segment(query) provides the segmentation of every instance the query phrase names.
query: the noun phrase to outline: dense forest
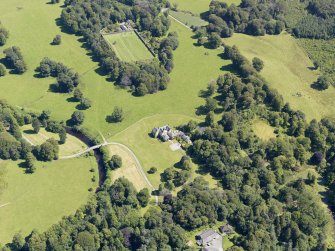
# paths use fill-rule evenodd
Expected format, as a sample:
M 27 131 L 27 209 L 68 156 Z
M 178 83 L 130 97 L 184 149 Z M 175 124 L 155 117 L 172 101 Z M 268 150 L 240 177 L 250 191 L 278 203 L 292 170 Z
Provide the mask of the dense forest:
M 211 1 L 208 17 L 209 24 L 206 30 L 211 33 L 215 32 L 222 37 L 230 37 L 235 32 L 258 36 L 268 34 L 279 34 L 286 26 L 296 37 L 314 38 L 318 39 L 320 38 L 327 39 L 335 36 L 335 5 L 333 0 L 312 0 L 302 1 L 294 0 L 290 1 L 284 0 L 242 0 L 240 6 L 230 5 L 230 6 L 222 1 Z M 299 10 L 294 12 L 291 10 Z
M 161 14 L 161 9 L 166 5 L 165 1 L 130 1 L 119 1 L 105 0 L 97 2 L 90 0 L 80 1 L 70 0 L 66 0 L 64 9 L 61 16 L 62 25 L 70 32 L 84 37 L 86 45 L 91 49 L 95 56 L 99 61 L 104 72 L 121 87 L 131 88 L 133 94 L 140 96 L 166 89 L 169 81 L 169 74 L 173 67 L 173 56 L 172 51 L 178 47 L 178 40 L 175 33 L 170 33 L 166 38 L 162 38 L 167 34 L 170 24 L 167 14 Z M 143 61 L 132 63 L 128 63 L 120 61 L 101 35 L 101 30 L 113 30 L 116 24 L 124 22 L 130 20 L 132 21 L 136 28 L 151 45 L 153 50 L 157 52 L 159 56 L 159 60 L 155 59 L 151 61 Z

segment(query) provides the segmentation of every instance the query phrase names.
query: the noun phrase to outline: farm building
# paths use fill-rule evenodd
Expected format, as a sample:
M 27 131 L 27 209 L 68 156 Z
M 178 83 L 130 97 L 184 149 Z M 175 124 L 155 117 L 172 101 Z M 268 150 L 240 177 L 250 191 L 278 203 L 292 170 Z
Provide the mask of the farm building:
M 223 225 L 219 227 L 220 232 L 224 235 L 226 235 L 232 233 L 234 231 L 233 227 L 229 224 L 225 224 L 227 225 Z
M 151 134 L 154 138 L 159 138 L 163 141 L 165 142 L 169 140 L 176 139 L 174 138 L 179 137 L 189 144 L 193 143 L 192 142 L 189 136 L 188 136 L 183 132 L 178 130 L 174 130 L 170 127 L 167 125 L 165 125 L 165 126 L 157 128 L 153 128 Z
M 209 244 L 214 240 L 220 237 L 220 236 L 217 232 L 212 229 L 209 229 L 202 232 L 202 233 L 196 236 L 196 243 L 200 246 L 204 246 Z

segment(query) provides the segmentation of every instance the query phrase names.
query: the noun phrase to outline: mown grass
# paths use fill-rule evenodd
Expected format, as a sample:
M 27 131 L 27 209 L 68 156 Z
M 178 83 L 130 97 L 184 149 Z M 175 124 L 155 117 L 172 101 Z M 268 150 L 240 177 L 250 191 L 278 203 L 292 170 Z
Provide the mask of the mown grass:
M 236 34 L 231 38 L 224 40 L 229 45 L 237 45 L 241 52 L 250 60 L 255 56 L 260 58 L 264 61 L 265 66 L 261 73 L 273 88 L 277 89 L 284 98 L 285 101 L 290 103 L 291 107 L 296 110 L 300 110 L 304 112 L 308 120 L 314 119 L 320 119 L 324 117 L 335 117 L 335 88 L 330 88 L 325 91 L 319 91 L 312 88 L 311 86 L 319 75 L 319 71 L 313 70 L 313 64 L 304 50 L 300 47 L 295 39 L 286 33 L 276 36 L 268 36 L 256 37 L 240 34 Z
M 97 167 L 94 157 L 65 160 L 60 160 L 48 163 L 37 162 L 37 171 L 33 174 L 26 174 L 24 168 L 20 168 L 22 162 L 6 161 L 2 161 L 0 165 L 6 169 L 6 173 L 5 180 L 8 185 L 0 198 L 0 205 L 7 203 L 11 203 L 0 208 L 0 242 L 3 243 L 9 242 L 14 234 L 19 231 L 26 235 L 35 228 L 40 231 L 44 231 L 59 220 L 64 216 L 74 213 L 81 205 L 85 204 L 89 196 L 92 192 L 87 191 L 90 187 L 94 189 L 97 185 L 97 182 L 92 182 L 93 175 L 98 176 L 97 171 L 93 174 L 89 171 L 92 167 L 97 170 Z
M 119 155 L 122 159 L 122 167 L 116 169 L 112 171 L 112 181 L 114 181 L 119 178 L 124 177 L 126 178 L 133 184 L 137 191 L 142 190 L 140 189 L 146 188 L 151 189 L 144 178 L 139 169 L 141 167 L 138 167 L 136 162 L 129 152 L 125 149 L 120 146 L 116 145 L 111 145 L 109 146 L 108 146 L 111 156 L 114 155 Z
M 22 127 L 22 131 L 24 136 L 32 143 L 35 145 L 40 145 L 50 138 L 54 138 L 55 140 L 59 141 L 59 135 L 54 133 L 48 132 L 43 128 L 41 128 L 38 134 L 34 133 L 30 124 Z M 79 152 L 87 148 L 87 146 L 81 141 L 77 138 L 71 135 L 67 134 L 67 138 L 65 143 L 60 145 L 59 146 L 59 155 L 62 156 L 66 156 L 74 154 Z
M 105 35 L 104 36 L 105 40 L 106 40 L 119 58 L 123 61 L 129 62 L 134 61 L 138 61 L 152 59 L 153 57 L 152 55 L 146 47 L 137 36 L 134 32 L 123 32 L 121 33 Z
M 170 15 L 186 25 L 190 27 L 195 26 L 203 26 L 207 25 L 207 22 L 200 18 L 199 16 L 193 15 L 187 12 L 178 11 L 174 11 L 170 10 L 169 13 Z

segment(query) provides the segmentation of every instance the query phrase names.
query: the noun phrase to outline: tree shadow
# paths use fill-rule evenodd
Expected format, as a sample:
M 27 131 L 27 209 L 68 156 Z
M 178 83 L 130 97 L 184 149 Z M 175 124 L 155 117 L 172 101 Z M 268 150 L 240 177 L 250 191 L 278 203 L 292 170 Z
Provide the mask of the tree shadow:
M 31 134 L 29 135 L 36 134 L 34 130 L 30 129 L 27 129 L 23 131 L 25 134 Z
M 324 91 L 326 89 L 321 88 L 321 86 L 316 82 L 313 83 L 309 86 L 313 89 L 320 91 Z
M 66 125 L 70 127 L 74 127 L 75 125 L 75 124 L 72 119 L 68 119 L 66 122 Z
M 56 19 L 55 20 L 56 24 L 61 30 L 61 32 L 72 35 L 77 35 L 71 31 L 72 30 L 68 28 L 64 25 L 62 20 L 60 19 L 62 18 L 58 18 Z
M 77 104 L 79 105 L 76 105 L 76 109 L 81 110 L 85 110 L 90 109 L 86 107 L 81 104 Z
M 208 113 L 208 109 L 203 105 L 200 106 L 196 108 L 196 113 L 195 111 L 196 115 L 200 116 L 198 115 L 204 115 Z
M 200 18 L 204 20 L 208 21 L 209 15 L 210 14 L 209 11 L 205 11 L 205 12 L 200 13 Z
M 80 101 L 76 101 L 78 100 L 73 97 L 70 97 L 66 99 L 66 101 L 72 103 L 78 102 Z
M 58 87 L 56 83 L 52 83 L 54 84 L 50 84 L 49 87 L 49 91 L 55 93 L 60 93 Z

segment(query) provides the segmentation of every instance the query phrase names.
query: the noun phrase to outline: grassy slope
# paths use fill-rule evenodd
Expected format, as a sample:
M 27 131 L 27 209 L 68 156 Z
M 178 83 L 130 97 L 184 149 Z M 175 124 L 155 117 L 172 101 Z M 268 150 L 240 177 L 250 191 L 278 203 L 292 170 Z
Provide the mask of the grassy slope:
M 114 155 L 119 155 L 122 159 L 122 167 L 112 171 L 112 181 L 114 181 L 119 178 L 121 177 L 125 177 L 126 178 L 133 183 L 134 186 L 137 190 L 138 191 L 144 188 L 146 188 L 150 189 L 149 185 L 148 185 L 140 172 L 134 159 L 127 150 L 117 145 L 111 145 L 109 146 L 108 146 L 111 156 Z
M 80 38 L 60 32 L 60 28 L 56 25 L 55 20 L 60 14 L 61 9 L 56 5 L 51 5 L 41 0 L 31 0 L 29 3 L 23 0 L 2 0 L 0 4 L 1 21 L 10 31 L 11 35 L 7 45 L 18 45 L 22 50 L 29 69 L 23 76 L 9 75 L 0 79 L 0 86 L 2 91 L 0 97 L 5 98 L 12 103 L 38 111 L 45 109 L 51 110 L 53 116 L 57 119 L 67 120 L 75 109 L 76 103 L 66 101 L 69 95 L 48 92 L 49 85 L 55 81 L 53 78 L 41 79 L 33 77 L 35 69 L 42 58 L 46 56 L 62 62 L 80 73 L 82 81 L 81 87 L 86 95 L 93 103 L 92 108 L 84 112 L 86 116 L 85 125 L 96 131 L 100 131 L 106 134 L 114 134 L 144 117 L 156 114 L 174 113 L 179 114 L 194 114 L 195 108 L 203 103 L 202 99 L 198 97 L 199 90 L 204 88 L 211 79 L 216 78 L 221 72 L 221 66 L 229 63 L 218 58 L 219 50 L 209 50 L 193 45 L 192 32 L 176 22 L 172 21 L 171 31 L 177 31 L 179 35 L 180 45 L 174 55 L 175 68 L 171 75 L 171 81 L 167 90 L 156 94 L 138 98 L 133 96 L 125 90 L 120 90 L 111 83 L 106 81 L 105 77 L 99 75 L 94 71 L 98 64 L 93 62 L 79 41 Z M 108 124 L 105 119 L 107 115 L 110 115 L 115 105 L 121 105 L 124 109 L 126 118 L 121 124 Z M 49 44 L 54 36 L 61 33 L 63 41 L 61 46 L 53 46 Z M 21 10 L 16 9 L 21 6 Z
M 170 75 L 171 80 L 167 90 L 151 95 L 147 95 L 143 97 L 135 97 L 123 89 L 119 89 L 111 84 L 104 81 L 95 81 L 97 77 L 95 73 L 90 72 L 83 76 L 83 80 L 87 83 L 85 93 L 93 102 L 92 108 L 85 112 L 87 116 L 86 125 L 101 131 L 108 137 L 118 132 L 131 125 L 142 118 L 156 114 L 178 114 L 195 116 L 195 108 L 203 104 L 203 99 L 198 96 L 199 91 L 205 88 L 210 80 L 217 78 L 218 75 L 223 73 L 220 69 L 222 65 L 226 64 L 230 61 L 224 61 L 218 57 L 220 50 L 208 50 L 202 47 L 197 47 L 192 44 L 196 42 L 191 38 L 192 32 L 175 21 L 171 20 L 171 31 L 177 31 L 179 35 L 180 46 L 174 53 L 174 61 L 175 67 Z M 122 123 L 112 124 L 108 124 L 105 120 L 107 115 L 111 114 L 115 105 L 123 107 L 125 114 L 125 118 Z M 208 51 L 208 55 L 204 54 Z
M 104 36 L 106 40 L 115 51 L 118 57 L 122 60 L 127 62 L 134 61 L 145 60 L 153 58 L 153 56 L 152 55 L 141 41 L 134 32 L 124 32 L 126 33 L 121 33 L 110 35 L 108 35 Z
M 172 16 L 181 22 L 185 24 L 190 27 L 193 26 L 203 26 L 207 25 L 207 22 L 200 18 L 200 17 L 189 14 L 191 13 L 182 12 L 178 12 L 170 10 L 169 13 Z
M 24 173 L 24 169 L 18 167 L 19 162 L 7 161 L 1 162 L 1 165 L 6 165 L 7 170 L 6 179 L 8 186 L 0 200 L 0 205 L 7 203 L 11 203 L 4 207 L 0 208 L 0 242 L 5 243 L 11 240 L 13 234 L 21 230 L 24 235 L 28 234 L 32 229 L 36 228 L 41 231 L 45 230 L 53 224 L 60 220 L 64 215 L 68 215 L 75 212 L 78 208 L 86 202 L 90 193 L 87 189 L 98 186 L 90 180 L 93 175 L 89 170 L 91 166 L 96 167 L 96 162 L 93 158 L 83 158 L 68 160 L 61 160 L 50 163 L 38 163 L 37 171 L 31 175 Z
M 181 115 L 170 114 L 168 115 L 157 115 L 143 119 L 111 138 L 111 140 L 125 144 L 132 149 L 138 158 L 145 172 L 146 172 L 153 166 L 159 170 L 154 174 L 147 174 L 148 178 L 154 187 L 158 188 L 159 184 L 161 183 L 160 178 L 160 174 L 167 168 L 175 165 L 185 153 L 183 150 L 173 151 L 169 148 L 170 142 L 162 142 L 149 136 L 153 127 L 157 127 L 165 125 L 175 126 L 180 125 L 189 121 L 192 117 Z M 209 175 L 202 176 L 208 181 L 210 187 L 216 187 L 216 181 Z M 197 170 L 197 166 L 193 164 L 193 177 L 199 176 L 199 174 L 195 173 Z
M 59 135 L 54 133 L 48 132 L 43 128 L 41 128 L 39 133 L 37 134 L 33 133 L 31 125 L 27 125 L 23 127 L 22 126 L 23 134 L 27 139 L 28 139 L 35 145 L 39 145 L 45 142 L 47 139 L 52 138 L 59 140 Z M 59 146 L 60 149 L 59 154 L 61 156 L 65 156 L 74 154 L 81 151 L 82 150 L 86 149 L 87 147 L 84 143 L 77 138 L 71 135 L 67 134 L 67 138 L 65 143 Z
M 195 14 L 199 14 L 208 11 L 211 0 L 172 0 L 170 1 L 172 4 L 176 3 L 177 5 L 177 9 L 187 11 L 189 11 Z M 225 0 L 224 2 L 228 3 L 229 4 L 233 4 L 237 5 L 242 1 L 238 0 Z
M 334 98 L 335 92 L 335 88 L 330 88 L 325 91 L 317 91 L 310 86 L 316 79 L 319 73 L 308 68 L 314 66 L 303 49 L 299 47 L 295 39 L 285 33 L 278 36 L 272 36 L 254 37 L 241 34 L 236 34 L 231 38 L 225 40 L 228 45 L 237 45 L 243 55 L 250 59 L 256 56 L 262 59 L 266 64 L 261 74 L 269 81 L 270 85 L 278 90 L 283 96 L 285 101 L 289 102 L 294 109 L 302 110 L 306 115 L 308 119 L 320 119 L 326 116 L 335 117 L 335 102 Z

